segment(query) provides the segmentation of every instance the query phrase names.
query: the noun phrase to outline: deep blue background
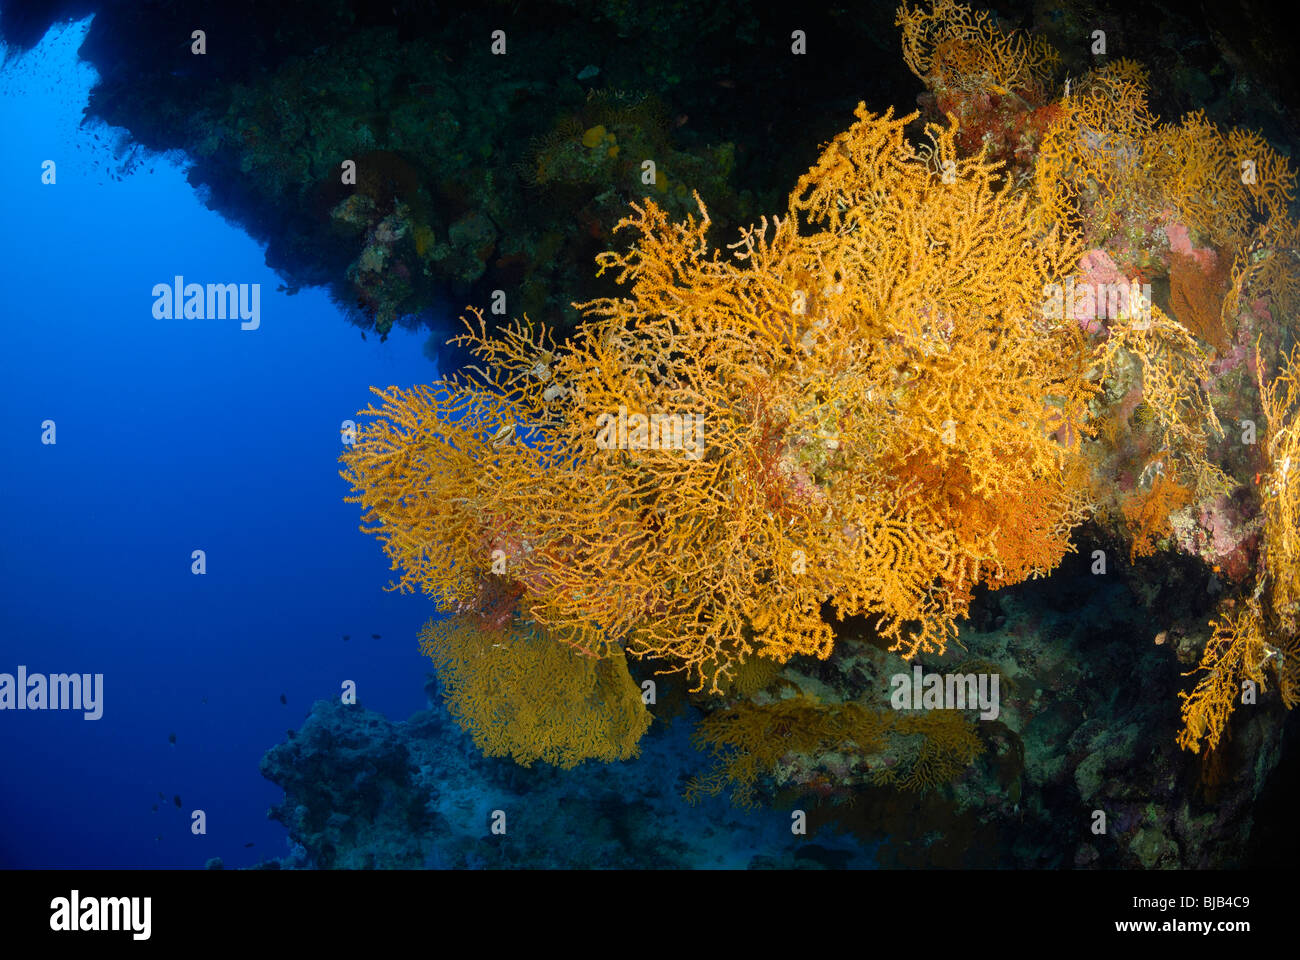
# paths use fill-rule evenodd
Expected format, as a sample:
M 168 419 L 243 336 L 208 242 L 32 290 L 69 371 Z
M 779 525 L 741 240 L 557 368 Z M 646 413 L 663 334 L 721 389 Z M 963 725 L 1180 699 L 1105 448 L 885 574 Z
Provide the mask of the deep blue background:
M 416 634 L 434 609 L 425 597 L 384 593 L 391 573 L 375 540 L 358 533 L 359 507 L 341 502 L 348 489 L 337 473 L 341 422 L 369 403 L 368 385 L 409 384 L 436 377 L 418 335 L 397 332 L 386 342 L 364 341 L 318 290 L 285 297 L 257 245 L 203 206 L 175 161 L 155 156 L 119 178 L 112 131 L 78 125 L 94 72 L 75 61 L 85 22 L 57 32 L 0 71 L 0 207 L 4 239 L 0 241 L 0 383 L 4 452 L 0 501 L 0 671 L 104 673 L 105 715 L 92 723 L 71 712 L 0 712 L 0 866 L 199 866 L 216 855 L 233 867 L 286 853 L 285 830 L 265 815 L 283 794 L 257 773 L 261 754 L 299 724 L 315 699 L 336 696 L 344 679 L 357 682 L 361 703 L 399 719 L 424 706 L 423 681 L 430 664 L 419 655 Z M 261 329 L 241 332 L 238 321 L 154 321 L 151 287 L 178 274 L 194 282 L 261 283 Z M 207 836 L 192 836 L 189 816 L 197 808 L 207 812 Z M 40 423 L 48 417 L 57 423 L 57 446 L 42 445 Z M 207 551 L 207 575 L 190 574 L 192 549 Z M 41 184 L 41 162 L 57 163 L 57 185 Z

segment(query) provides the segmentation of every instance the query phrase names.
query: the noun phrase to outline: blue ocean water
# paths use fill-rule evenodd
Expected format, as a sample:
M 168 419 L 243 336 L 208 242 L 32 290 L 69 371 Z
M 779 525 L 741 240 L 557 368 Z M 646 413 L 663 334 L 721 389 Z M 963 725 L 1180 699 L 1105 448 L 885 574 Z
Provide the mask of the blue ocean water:
M 89 20 L 54 30 L 28 55 L 10 58 L 0 73 L 0 198 L 5 226 L 0 272 L 4 296 L 0 388 L 7 427 L 0 487 L 0 673 L 103 673 L 103 716 L 95 721 L 67 711 L 0 712 L 0 867 L 201 867 L 210 856 L 236 867 L 285 853 L 285 830 L 265 813 L 283 794 L 257 773 L 262 753 L 299 725 L 314 700 L 338 696 L 343 681 L 356 681 L 360 703 L 398 719 L 426 706 L 421 684 L 428 667 L 414 638 L 433 610 L 425 598 L 385 593 L 390 571 L 374 541 L 358 533 L 359 508 L 341 502 L 347 486 L 337 475 L 341 422 L 369 403 L 369 385 L 410 384 L 437 376 L 417 334 L 396 331 L 386 342 L 363 341 L 319 290 L 285 296 L 257 244 L 202 205 L 177 158 L 146 157 L 131 170 L 112 130 L 79 125 L 94 73 L 75 59 Z M 242 331 L 239 320 L 154 320 L 152 288 L 179 275 L 188 282 L 261 284 L 260 328 Z M 207 835 L 193 835 L 189 817 L 196 808 L 207 813 Z M 191 573 L 193 550 L 206 551 L 206 574 Z M 56 183 L 42 184 L 42 163 L 55 162 Z M 56 444 L 41 443 L 46 420 L 54 421 Z

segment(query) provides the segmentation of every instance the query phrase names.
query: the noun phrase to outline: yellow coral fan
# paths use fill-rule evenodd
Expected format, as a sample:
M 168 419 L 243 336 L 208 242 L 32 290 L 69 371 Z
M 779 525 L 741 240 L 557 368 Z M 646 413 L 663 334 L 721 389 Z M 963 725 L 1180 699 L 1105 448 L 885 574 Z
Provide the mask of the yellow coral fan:
M 582 304 L 588 318 L 563 350 L 524 323 L 490 338 L 480 324 L 465 337 L 482 361 L 464 380 L 441 388 L 452 400 L 392 394 L 380 415 L 395 425 L 367 428 L 344 461 L 407 583 L 420 583 L 445 605 L 473 603 L 490 556 L 518 587 L 520 614 L 595 655 L 614 642 L 636 656 L 652 656 L 716 691 L 745 657 L 828 656 L 834 637 L 820 610 L 829 600 L 839 614 L 872 614 L 902 654 L 944 649 L 980 581 L 996 586 L 1048 571 L 1060 559 L 1084 505 L 1065 477 L 1075 462 L 1092 385 L 1086 378 L 1087 352 L 1075 323 L 1044 317 L 1043 290 L 1073 270 L 1080 250 L 1072 238 L 1031 225 L 1025 203 L 997 185 L 998 164 L 955 155 L 955 126 L 928 128 L 928 143 L 917 149 L 902 134 L 908 118 L 872 114 L 859 105 L 855 124 L 834 140 L 791 195 L 788 215 L 743 231 L 725 259 L 707 243 L 708 214 L 675 224 L 651 201 L 617 226 L 636 235 L 630 250 L 601 254 L 601 270 L 614 270 L 629 295 Z M 432 426 L 439 402 L 458 410 L 466 425 Z
M 1158 124 L 1147 104 L 1147 73 L 1126 60 L 1087 73 L 1053 108 L 1060 114 L 1041 137 L 1034 171 L 1035 213 L 1042 223 L 1086 228 L 1089 238 L 1098 243 L 1129 234 L 1138 225 L 1178 223 L 1190 229 L 1201 242 L 1211 243 L 1231 270 L 1231 282 L 1215 317 L 1207 317 L 1204 304 L 1177 318 L 1218 346 L 1223 330 L 1230 331 L 1243 296 L 1272 298 L 1276 308 L 1291 309 L 1300 297 L 1300 279 L 1293 265 L 1300 249 L 1300 225 L 1287 215 L 1297 179 L 1288 162 L 1257 133 L 1235 129 L 1223 132 L 1197 110 L 1177 124 Z
M 1272 468 L 1264 488 L 1263 511 L 1264 519 L 1264 560 L 1270 579 L 1270 602 L 1280 627 L 1291 636 L 1300 635 L 1300 346 L 1292 352 L 1281 371 L 1266 388 L 1263 382 L 1264 368 L 1262 358 L 1257 355 L 1256 366 L 1268 428 L 1265 449 Z
M 1125 497 L 1121 504 L 1123 513 L 1132 537 L 1130 559 L 1152 555 L 1156 549 L 1156 541 L 1172 534 L 1171 514 L 1184 507 L 1191 501 L 1192 492 L 1164 474 L 1158 474 L 1149 490 L 1135 492 Z
M 638 756 L 638 742 L 652 720 L 620 654 L 597 660 L 580 654 L 533 629 L 518 625 L 501 632 L 487 632 L 466 618 L 430 621 L 421 633 L 422 652 L 434 659 L 447 708 L 487 757 L 510 757 L 525 767 L 539 760 L 567 769 L 588 758 L 608 762 Z
M 819 755 L 833 749 L 863 755 L 873 754 L 884 748 L 888 716 L 852 703 L 828 707 L 801 696 L 762 705 L 745 704 L 713 713 L 701 721 L 692 737 L 696 747 L 709 750 L 717 763 L 711 771 L 687 784 L 685 796 L 691 804 L 731 787 L 733 802 L 742 807 L 756 806 L 755 789 L 761 775 L 770 774 L 783 756 L 800 753 Z
M 1273 381 L 1265 385 L 1263 359 L 1256 355 L 1256 368 L 1268 427 L 1264 447 L 1271 465 L 1264 483 L 1262 506 L 1263 525 L 1262 562 L 1265 573 L 1254 595 L 1235 609 L 1227 609 L 1211 625 L 1214 631 L 1195 672 L 1203 675 L 1190 694 L 1181 693 L 1184 728 L 1177 741 L 1183 748 L 1197 751 L 1203 738 L 1211 751 L 1216 747 L 1245 681 L 1250 680 L 1263 690 L 1268 667 L 1276 675 L 1282 701 L 1288 709 L 1300 702 L 1300 467 L 1300 350 L 1298 346 Z
M 742 663 L 736 665 L 734 678 L 729 692 L 746 699 L 750 699 L 765 688 L 773 684 L 781 674 L 781 666 L 770 660 L 760 657 L 752 657 Z
M 1144 75 L 1110 66 L 1084 76 L 1057 104 L 1058 118 L 1045 130 L 1040 142 L 1033 176 L 1037 200 L 1036 213 L 1043 222 L 1075 227 L 1090 225 L 1095 234 L 1104 237 L 1117 230 L 1123 216 L 1158 213 L 1160 200 L 1158 186 L 1144 160 L 1145 144 L 1156 121 L 1148 109 Z
M 1251 681 L 1261 688 L 1264 684 L 1265 642 L 1262 630 L 1262 617 L 1256 604 L 1252 603 L 1242 609 L 1210 623 L 1213 631 L 1196 672 L 1204 673 L 1191 693 L 1179 692 L 1184 728 L 1177 739 L 1180 747 L 1196 752 L 1204 738 L 1210 751 L 1216 748 L 1231 712 L 1242 692 L 1243 681 Z
M 1289 312 L 1300 298 L 1300 277 L 1294 267 L 1300 252 L 1300 224 L 1289 217 L 1289 205 L 1295 193 L 1296 174 L 1288 162 L 1256 132 L 1237 129 L 1222 132 L 1199 111 L 1189 114 L 1179 125 L 1164 125 L 1152 133 L 1145 152 L 1151 176 L 1161 183 L 1170 206 L 1197 235 L 1217 247 L 1231 264 L 1231 284 L 1222 304 L 1222 326 L 1229 330 L 1243 297 L 1270 297 L 1275 311 Z
M 1007 32 L 998 27 L 987 12 L 974 10 L 951 0 L 931 0 L 928 11 L 922 7 L 911 9 L 905 4 L 897 9 L 896 25 L 901 28 L 904 61 L 919 78 L 936 80 L 948 86 L 960 86 L 998 92 L 1021 91 L 1036 95 L 1045 87 L 1059 59 L 1059 53 L 1043 39 L 1018 32 Z
M 1199 111 L 1187 115 L 1179 125 L 1164 125 L 1152 132 L 1146 153 L 1153 176 L 1163 184 L 1181 219 L 1207 240 L 1223 249 L 1234 250 L 1242 248 L 1259 224 L 1286 218 L 1288 204 L 1294 193 L 1296 178 L 1286 159 L 1270 147 L 1258 133 L 1234 129 L 1224 134 Z
M 892 714 L 891 735 L 903 745 L 897 765 L 881 765 L 872 777 L 875 783 L 892 785 L 907 791 L 924 792 L 941 786 L 959 777 L 985 749 L 976 731 L 975 723 L 964 714 L 953 709 L 908 715 Z
M 340 474 L 351 482 L 356 495 L 344 500 L 362 505 L 365 510 L 363 532 L 376 534 L 400 577 L 393 588 L 408 591 L 419 585 L 445 609 L 454 609 L 478 595 L 483 577 L 490 572 L 494 531 L 483 521 L 493 493 L 492 476 L 499 471 L 539 469 L 540 457 L 521 445 L 502 442 L 513 434 L 518 419 L 507 398 L 457 388 L 453 381 L 428 387 L 372 389 L 383 401 L 382 408 L 369 407 L 361 413 L 376 418 L 359 430 L 352 447 L 341 458 L 346 467 Z
M 1209 444 L 1225 436 L 1205 387 L 1210 380 L 1210 356 L 1189 331 L 1151 304 L 1148 315 L 1139 313 L 1115 323 L 1108 338 L 1099 350 L 1099 365 L 1105 376 L 1112 377 L 1128 358 L 1135 358 L 1141 367 L 1143 398 L 1159 428 L 1160 459 L 1151 469 L 1163 472 L 1175 472 L 1192 478 L 1198 499 L 1231 491 L 1237 483 L 1208 459 Z
M 755 793 L 760 777 L 773 775 L 802 754 L 814 768 L 828 752 L 841 755 L 841 762 L 860 768 L 865 780 L 907 791 L 926 792 L 958 778 L 985 749 L 972 720 L 959 711 L 938 711 L 917 715 L 870 709 L 855 703 L 827 705 L 799 696 L 762 705 L 743 704 L 713 713 L 701 721 L 693 737 L 696 746 L 713 754 L 715 767 L 689 782 L 684 795 L 692 803 L 730 788 L 733 801 L 744 808 L 756 805 Z

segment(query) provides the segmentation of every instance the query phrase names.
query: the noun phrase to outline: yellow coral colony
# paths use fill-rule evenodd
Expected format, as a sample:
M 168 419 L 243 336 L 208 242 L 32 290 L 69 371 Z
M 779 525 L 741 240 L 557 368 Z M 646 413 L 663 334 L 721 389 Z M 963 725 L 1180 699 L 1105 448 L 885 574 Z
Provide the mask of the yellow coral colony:
M 617 226 L 633 235 L 632 248 L 598 258 L 628 290 L 625 296 L 582 304 L 588 320 L 563 350 L 525 322 L 491 338 L 480 323 L 465 336 L 482 360 L 466 377 L 407 394 L 393 389 L 344 461 L 357 496 L 406 586 L 420 585 L 446 609 L 469 609 L 496 576 L 517 590 L 519 615 L 569 644 L 599 656 L 623 648 L 714 691 L 747 656 L 829 655 L 833 636 L 820 611 L 828 600 L 838 615 L 868 613 L 903 656 L 946 648 L 978 582 L 999 586 L 1051 571 L 1066 550 L 1085 503 L 1071 482 L 1090 394 L 1085 347 L 1074 323 L 1043 317 L 1043 288 L 1074 270 L 1079 244 L 1060 230 L 1035 228 L 1025 203 L 998 185 L 996 163 L 955 153 L 955 125 L 930 127 L 919 149 L 903 136 L 909 118 L 859 109 L 853 126 L 834 140 L 792 193 L 787 214 L 744 231 L 725 256 L 707 243 L 708 216 L 675 224 L 650 200 Z M 675 420 L 678 444 L 596 444 L 600 424 L 621 412 Z
M 928 127 L 919 145 L 903 134 L 916 115 L 873 114 L 863 106 L 797 184 L 782 215 L 744 230 L 722 251 L 710 244 L 708 210 L 677 223 L 649 199 L 616 226 L 632 243 L 597 259 L 623 287 L 621 296 L 580 304 L 586 320 L 562 348 L 526 319 L 490 335 L 479 315 L 460 339 L 477 353 L 478 366 L 426 389 L 376 391 L 383 401 L 342 461 L 368 526 L 383 542 L 401 589 L 421 588 L 484 635 L 564 645 L 597 658 L 650 657 L 658 670 L 685 672 L 696 690 L 720 691 L 749 657 L 829 656 L 834 636 L 822 613 L 868 614 L 902 657 L 944 651 L 980 582 L 996 588 L 1051 571 L 1070 547 L 1070 533 L 1096 498 L 1081 451 L 1104 377 L 1137 368 L 1169 487 L 1204 497 L 1234 485 L 1207 453 L 1223 432 L 1204 386 L 1240 303 L 1262 296 L 1292 306 L 1299 290 L 1287 252 L 1300 245 L 1300 228 L 1285 215 L 1295 175 L 1256 135 L 1220 132 L 1196 113 L 1177 125 L 1158 125 L 1146 106 L 1146 71 L 1124 60 L 1089 73 L 1047 103 L 1055 51 L 947 0 L 923 10 L 899 9 L 905 60 L 925 80 L 1040 102 L 1045 125 L 1030 168 L 1011 175 L 982 151 L 959 156 L 957 120 Z M 1294 368 L 1264 390 L 1271 462 L 1264 489 L 1266 579 L 1245 606 L 1222 612 L 1202 665 L 1207 674 L 1184 702 L 1184 747 L 1217 742 L 1239 681 L 1276 668 L 1287 704 L 1296 699 L 1299 492 Z M 1158 308 L 1117 321 L 1094 350 L 1073 318 L 1053 319 L 1043 308 L 1046 288 L 1077 273 L 1084 246 L 1132 229 L 1135 210 L 1149 223 L 1177 218 L 1197 237 L 1231 253 L 1218 326 L 1208 292 L 1196 301 L 1195 331 Z M 1129 510 L 1147 536 L 1163 530 L 1134 503 Z M 1255 164 L 1251 183 L 1234 174 L 1245 157 Z
M 1264 572 L 1254 594 L 1230 609 L 1221 611 L 1196 673 L 1201 676 L 1191 693 L 1181 693 L 1184 728 L 1179 737 L 1180 746 L 1197 752 L 1203 739 L 1212 751 L 1217 745 L 1246 681 L 1264 690 L 1269 673 L 1276 676 L 1283 704 L 1290 709 L 1300 702 L 1300 467 L 1300 347 L 1294 348 L 1281 373 L 1265 386 L 1263 358 L 1255 358 L 1267 428 L 1264 448 L 1271 466 L 1264 481 L 1262 499 L 1263 531 L 1262 556 Z
M 651 721 L 621 654 L 600 660 L 586 657 L 532 629 L 516 627 L 499 634 L 487 632 L 470 620 L 457 617 L 428 623 L 421 635 L 423 652 L 435 661 L 449 711 L 471 734 L 484 756 L 510 757 L 525 767 L 539 759 L 567 770 L 585 759 L 612 761 L 637 756 L 639 740 Z
M 932 77 L 944 85 L 1004 93 L 1015 90 L 1037 93 L 1046 88 L 1060 55 L 1045 40 L 1018 32 L 1006 33 L 993 22 L 988 12 L 973 10 L 952 0 L 933 0 L 928 11 L 921 7 L 911 9 L 905 4 L 898 9 L 896 23 L 901 28 L 904 62 L 919 77 Z
M 1140 370 L 1143 401 L 1156 420 L 1152 495 L 1187 489 L 1201 503 L 1240 485 L 1211 459 L 1210 447 L 1226 435 L 1208 395 L 1215 361 L 1239 343 L 1237 319 L 1247 304 L 1261 304 L 1276 317 L 1290 317 L 1300 299 L 1300 224 L 1288 215 L 1297 177 L 1287 161 L 1254 132 L 1219 129 L 1197 111 L 1177 123 L 1159 124 L 1147 107 L 1147 72 L 1121 59 L 1077 79 L 1051 108 L 1058 115 L 1043 133 L 1032 172 L 1033 214 L 1040 224 L 1079 232 L 1089 246 L 1116 238 L 1132 252 L 1151 243 L 1150 224 L 1174 226 L 1217 251 L 1224 285 L 1180 251 L 1172 252 L 1173 317 L 1156 306 L 1113 323 L 1097 351 L 1098 370 L 1111 382 L 1131 363 Z M 1214 748 L 1246 680 L 1261 686 L 1276 674 L 1283 702 L 1292 707 L 1298 698 L 1297 566 L 1300 562 L 1295 473 L 1295 356 L 1270 385 L 1262 359 L 1255 366 L 1268 427 L 1268 463 L 1262 474 L 1263 545 L 1261 571 L 1253 597 L 1224 601 L 1200 665 L 1195 689 L 1181 695 L 1184 726 L 1178 743 L 1194 751 L 1204 739 Z M 1001 34 L 980 16 L 941 0 L 928 13 L 900 10 L 905 56 L 917 75 L 959 86 L 1035 85 L 1051 62 L 1051 54 Z M 1133 553 L 1149 552 L 1152 524 L 1138 524 Z M 1137 502 L 1125 505 L 1126 516 L 1138 510 Z

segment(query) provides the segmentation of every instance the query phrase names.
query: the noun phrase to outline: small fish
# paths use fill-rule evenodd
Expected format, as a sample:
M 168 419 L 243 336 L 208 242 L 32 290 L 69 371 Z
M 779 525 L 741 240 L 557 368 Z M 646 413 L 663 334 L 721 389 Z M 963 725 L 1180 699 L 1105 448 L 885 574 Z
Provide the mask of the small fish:
M 152 811 L 154 812 L 158 812 L 159 808 L 158 804 L 154 803 L 152 806 Z
M 160 790 L 158 793 L 159 800 L 163 800 L 165 799 L 164 795 Z
M 244 848 L 251 848 L 255 845 L 254 844 L 253 842 L 249 842 L 244 844 Z
M 346 642 L 350 641 L 350 635 L 343 635 L 342 639 L 345 643 Z
M 176 746 L 177 738 L 174 732 L 170 734 L 168 738 L 169 742 L 172 746 Z
M 371 634 L 372 639 L 378 640 L 381 639 L 381 635 L 377 634 Z
M 173 799 L 174 804 L 178 808 L 182 807 L 182 801 L 180 795 L 175 795 Z
M 286 695 L 282 693 L 279 698 L 282 705 L 287 705 L 287 700 Z

